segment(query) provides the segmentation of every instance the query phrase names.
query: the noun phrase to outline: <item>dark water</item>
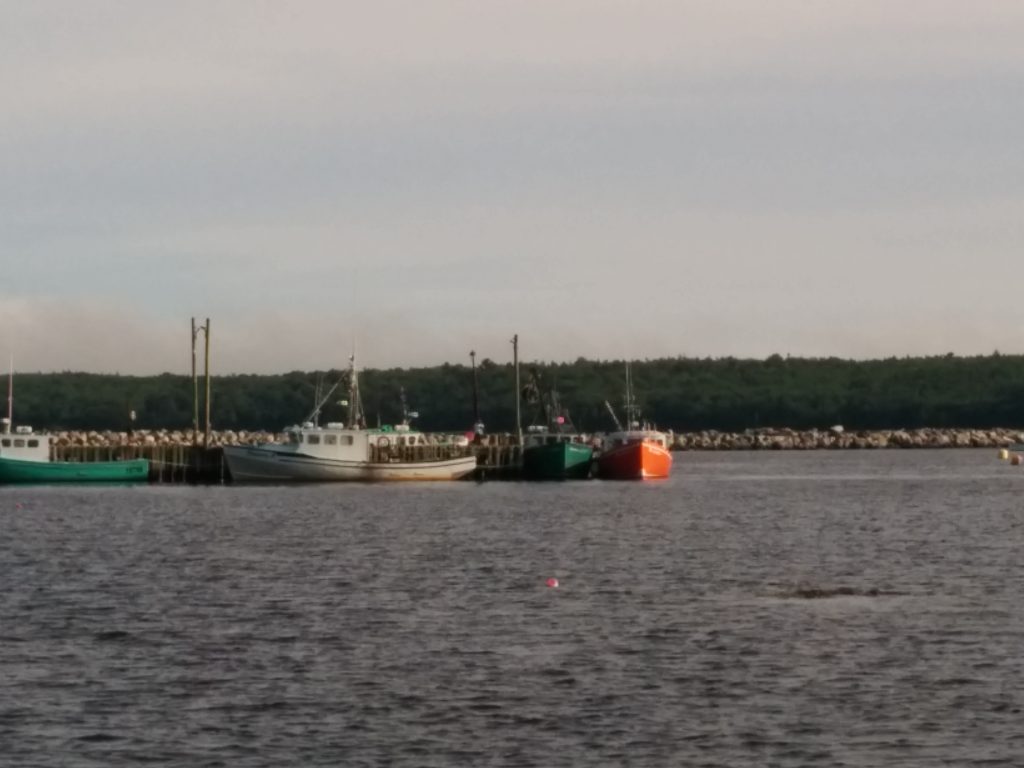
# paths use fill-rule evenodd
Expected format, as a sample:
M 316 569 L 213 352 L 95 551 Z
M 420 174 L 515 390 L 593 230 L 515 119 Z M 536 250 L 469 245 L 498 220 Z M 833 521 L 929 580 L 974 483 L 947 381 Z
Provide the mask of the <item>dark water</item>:
M 0 764 L 22 766 L 378 766 L 955 766 L 1024 764 L 1024 473 L 998 462 L 993 451 L 678 455 L 675 478 L 661 484 L 460 484 L 275 488 L 0 488 Z

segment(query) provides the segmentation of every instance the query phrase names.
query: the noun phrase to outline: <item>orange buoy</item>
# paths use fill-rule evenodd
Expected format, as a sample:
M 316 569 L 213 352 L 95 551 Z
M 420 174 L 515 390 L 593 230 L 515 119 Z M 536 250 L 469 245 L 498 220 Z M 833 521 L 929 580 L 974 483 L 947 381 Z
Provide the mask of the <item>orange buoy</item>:
M 1012 455 L 1010 462 L 1012 466 L 1018 466 L 1022 463 L 1022 458 L 1021 454 L 1016 454 L 1016 453 Z

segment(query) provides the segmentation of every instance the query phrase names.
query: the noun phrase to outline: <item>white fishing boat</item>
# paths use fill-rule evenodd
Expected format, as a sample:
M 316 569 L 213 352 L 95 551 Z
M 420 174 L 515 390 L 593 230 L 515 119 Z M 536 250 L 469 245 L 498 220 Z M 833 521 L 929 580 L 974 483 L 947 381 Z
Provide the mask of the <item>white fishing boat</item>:
M 353 355 L 348 376 L 348 422 L 333 422 L 319 427 L 317 416 L 333 389 L 319 402 L 308 420 L 285 431 L 286 442 L 246 446 L 226 446 L 223 450 L 231 477 L 235 482 L 266 482 L 401 481 L 456 480 L 475 471 L 477 460 L 467 445 L 433 438 L 413 429 L 408 422 L 416 415 L 405 412 L 401 425 L 366 428 L 359 392 L 358 375 Z

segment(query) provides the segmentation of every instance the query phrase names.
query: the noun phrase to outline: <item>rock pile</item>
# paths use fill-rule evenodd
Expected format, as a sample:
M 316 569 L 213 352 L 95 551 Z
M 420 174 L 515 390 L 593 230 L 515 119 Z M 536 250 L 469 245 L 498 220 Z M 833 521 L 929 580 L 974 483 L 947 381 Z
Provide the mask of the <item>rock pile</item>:
M 790 450 L 845 449 L 925 448 L 998 448 L 1024 443 L 1024 433 L 1013 429 L 935 429 L 851 431 L 832 430 L 797 430 L 782 428 L 749 430 L 739 433 L 708 431 L 674 434 L 673 448 L 677 450 Z
M 160 446 L 191 445 L 193 441 L 191 430 L 136 430 L 130 436 L 127 432 L 97 431 L 62 431 L 53 433 L 55 446 L 117 447 L 126 446 Z M 215 446 L 249 444 L 259 442 L 281 442 L 285 435 L 262 431 L 227 431 L 211 431 L 210 445 Z M 201 432 L 198 438 L 199 445 L 203 443 L 203 436 Z

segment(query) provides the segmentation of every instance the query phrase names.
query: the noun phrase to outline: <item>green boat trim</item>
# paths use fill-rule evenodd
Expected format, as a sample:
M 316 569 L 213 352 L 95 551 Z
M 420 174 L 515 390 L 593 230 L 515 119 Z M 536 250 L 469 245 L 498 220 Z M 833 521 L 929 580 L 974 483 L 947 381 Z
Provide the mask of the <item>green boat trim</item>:
M 39 484 L 62 483 L 123 483 L 146 482 L 149 476 L 149 461 L 145 459 L 99 462 L 59 462 L 23 460 L 0 457 L 0 484 L 29 483 Z

